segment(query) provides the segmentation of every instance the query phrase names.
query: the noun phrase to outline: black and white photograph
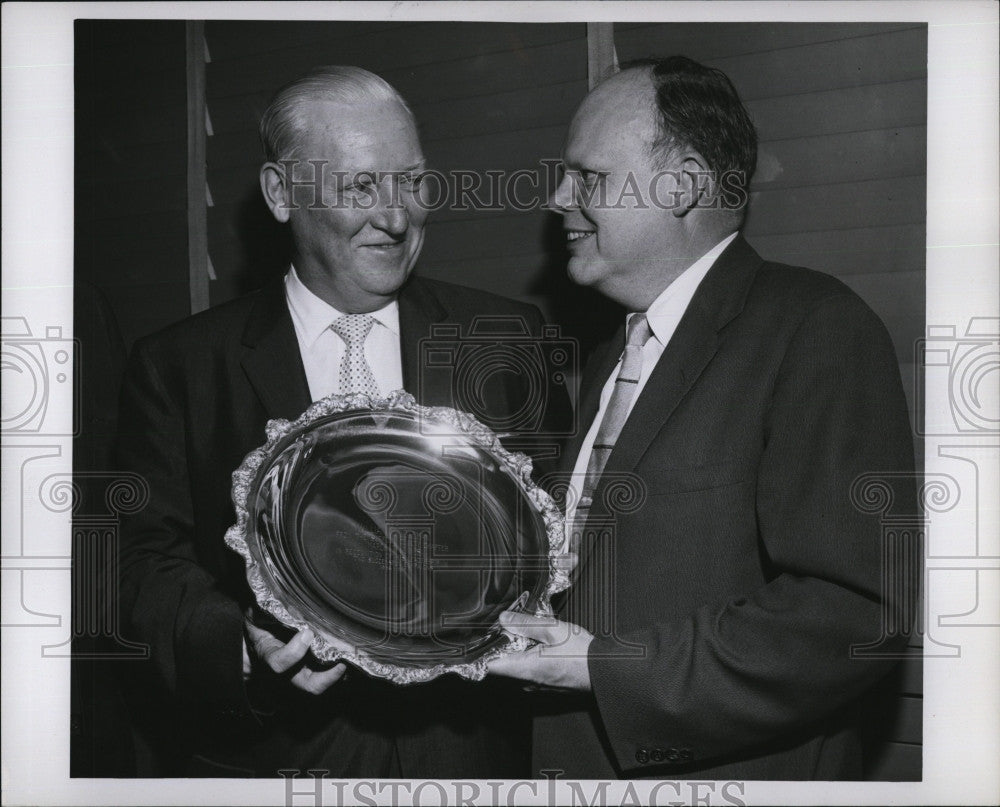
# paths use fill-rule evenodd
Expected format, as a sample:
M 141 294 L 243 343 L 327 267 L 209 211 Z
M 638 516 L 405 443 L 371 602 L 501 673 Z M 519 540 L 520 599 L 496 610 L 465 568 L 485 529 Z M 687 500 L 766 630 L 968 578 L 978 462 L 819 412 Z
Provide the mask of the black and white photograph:
M 997 19 L 995 3 L 578 3 L 6 4 L 4 12 L 3 609 L 4 804 L 989 804 L 997 799 L 1000 548 L 995 492 L 1000 474 L 1000 343 Z

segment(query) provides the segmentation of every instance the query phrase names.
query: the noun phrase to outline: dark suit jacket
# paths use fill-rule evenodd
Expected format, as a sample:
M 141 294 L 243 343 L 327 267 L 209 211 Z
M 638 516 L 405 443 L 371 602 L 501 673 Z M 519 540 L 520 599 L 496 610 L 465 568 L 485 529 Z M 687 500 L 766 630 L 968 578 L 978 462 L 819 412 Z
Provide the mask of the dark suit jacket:
M 149 644 L 158 682 L 169 698 L 167 744 L 185 750 L 174 772 L 184 775 L 275 775 L 278 768 L 326 768 L 333 776 L 516 777 L 527 773 L 530 726 L 518 692 L 507 682 L 468 683 L 451 676 L 423 686 L 397 687 L 355 672 L 320 697 L 302 695 L 278 679 L 244 686 L 241 670 L 242 613 L 252 600 L 242 559 L 222 542 L 225 531 L 236 521 L 231 501 L 231 474 L 247 453 L 264 442 L 267 419 L 298 417 L 311 400 L 282 283 L 278 282 L 261 291 L 197 315 L 135 344 L 122 394 L 118 460 L 120 468 L 143 475 L 152 493 L 148 506 L 123 522 L 120 561 L 122 614 L 135 638 Z M 474 318 L 487 315 L 517 318 L 535 336 L 541 331 L 541 316 L 534 307 L 454 285 L 412 278 L 399 295 L 404 385 L 425 405 L 452 405 L 455 401 L 448 374 L 421 383 L 419 339 L 431 335 L 431 325 L 457 325 L 467 337 Z M 523 408 L 529 379 L 509 373 L 487 392 L 487 414 L 502 420 Z M 555 418 L 567 413 L 566 392 L 549 409 Z
M 911 434 L 893 346 L 880 320 L 840 281 L 808 270 L 765 262 L 738 236 L 707 274 L 625 424 L 595 495 L 575 579 L 560 613 L 596 633 L 588 658 L 594 696 L 549 696 L 536 723 L 534 768 L 560 769 L 578 778 L 832 779 L 859 777 L 859 749 L 849 715 L 855 698 L 887 671 L 891 661 L 851 658 L 850 647 L 879 640 L 886 615 L 908 629 L 914 570 L 883 567 L 880 518 L 852 500 L 852 485 L 863 473 L 892 472 L 899 510 L 915 514 Z M 588 366 L 581 394 L 580 433 L 564 454 L 565 469 L 572 469 L 584 433 L 596 414 L 601 387 L 619 360 L 622 332 Z M 890 651 L 906 640 L 900 630 L 885 643 Z

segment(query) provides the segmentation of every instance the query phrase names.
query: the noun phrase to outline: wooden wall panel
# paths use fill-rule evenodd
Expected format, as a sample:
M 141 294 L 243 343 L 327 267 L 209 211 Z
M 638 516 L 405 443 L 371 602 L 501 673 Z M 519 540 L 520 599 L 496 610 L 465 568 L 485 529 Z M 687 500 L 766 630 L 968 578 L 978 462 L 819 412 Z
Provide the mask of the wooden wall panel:
M 918 223 L 879 226 L 864 226 L 860 228 L 779 233 L 771 235 L 758 234 L 754 236 L 754 245 L 764 255 L 782 255 L 784 260 L 794 265 L 803 265 L 840 276 L 870 272 L 898 272 L 911 271 L 925 266 L 924 227 Z
M 926 179 L 923 175 L 888 179 L 857 180 L 853 182 L 771 189 L 752 190 L 751 204 L 745 229 L 746 236 L 752 240 L 757 234 L 770 235 L 781 233 L 812 232 L 830 229 L 849 229 L 921 223 L 926 209 Z M 781 256 L 767 256 L 782 259 Z
M 120 178 L 116 176 L 101 179 L 94 177 L 94 187 L 100 189 L 100 193 L 95 193 L 89 213 L 97 220 L 116 220 L 134 217 L 140 211 L 144 215 L 174 211 L 184 211 L 186 207 L 186 191 L 185 186 L 174 181 L 161 181 L 167 177 Z
M 122 181 L 121 169 L 127 168 L 128 180 L 139 180 L 154 181 L 170 179 L 176 170 L 180 138 L 143 143 L 123 142 L 117 138 L 113 141 L 105 137 L 100 140 L 90 135 L 84 135 L 84 140 L 89 142 L 89 154 L 75 166 L 75 174 L 87 189 L 91 189 L 95 180 L 100 180 L 103 174 L 105 181 Z M 115 169 L 107 176 L 112 165 Z M 179 106 L 175 114 L 181 114 Z
M 431 162 L 445 170 L 462 169 L 472 169 L 484 171 L 490 169 L 512 172 L 522 168 L 537 168 L 540 159 L 559 159 L 566 130 L 566 123 L 553 126 L 528 127 L 467 136 L 457 136 L 425 143 L 425 149 Z
M 469 137 L 497 132 L 523 132 L 541 127 L 560 128 L 563 134 L 569 121 L 587 90 L 585 78 L 572 78 L 567 82 L 520 87 L 507 91 L 420 104 L 420 128 L 424 144 L 442 141 L 454 141 Z M 461 127 L 456 129 L 455 120 L 461 120 Z
M 841 279 L 865 300 L 882 319 L 892 336 L 900 363 L 913 360 L 913 346 L 923 334 L 923 315 L 925 308 L 924 274 L 921 269 L 911 272 L 883 273 L 872 273 L 844 275 Z
M 409 72 L 420 66 L 443 66 L 460 80 L 463 70 L 460 61 L 470 58 L 488 71 L 491 57 L 514 53 L 527 62 L 537 61 L 531 50 L 576 37 L 569 29 L 583 26 L 553 25 L 454 23 L 420 23 L 369 25 L 362 29 L 352 22 L 314 23 L 312 32 L 304 39 L 300 28 L 282 23 L 241 23 L 242 31 L 257 24 L 272 29 L 267 50 L 246 53 L 230 58 L 221 58 L 219 44 L 235 35 L 230 23 L 208 23 L 208 40 L 214 76 L 220 87 L 248 86 L 255 89 L 279 81 L 278 86 L 306 69 L 321 64 L 355 64 L 377 70 L 387 77 L 391 71 Z M 279 65 L 276 76 L 273 65 Z
M 148 220 L 157 227 L 146 238 L 138 239 L 132 234 L 118 232 L 121 228 L 134 226 L 134 222 L 108 222 L 106 232 L 112 233 L 99 241 L 100 245 L 84 258 L 91 264 L 87 274 L 87 281 L 106 291 L 111 287 L 124 287 L 142 285 L 158 282 L 187 282 L 186 277 L 178 278 L 178 267 L 185 268 L 187 263 L 186 222 L 181 212 L 181 220 L 169 223 L 156 216 Z M 159 304 L 151 299 L 150 306 L 154 308 Z M 170 311 L 180 317 L 186 314 Z
M 746 103 L 756 126 L 761 142 L 844 132 L 885 129 L 922 125 L 926 124 L 926 107 L 927 81 L 923 78 L 798 93 L 791 96 L 760 98 Z
M 75 29 L 75 276 L 98 287 L 110 300 L 127 345 L 137 338 L 187 315 L 186 188 L 185 59 L 183 22 L 79 20 Z
M 857 87 L 926 77 L 926 27 L 919 24 L 789 24 L 783 27 L 761 24 L 759 31 L 771 30 L 775 35 L 754 37 L 752 31 L 735 31 L 741 26 L 723 26 L 731 31 L 727 37 L 712 24 L 662 24 L 637 27 L 616 32 L 616 46 L 620 61 L 651 56 L 682 54 L 725 70 L 745 101 L 847 87 Z M 727 48 L 726 39 L 737 39 Z
M 709 60 L 746 54 L 771 52 L 914 28 L 914 23 L 849 23 L 841 22 L 801 24 L 774 22 L 742 23 L 653 23 L 631 22 L 615 24 L 615 38 L 620 60 L 683 53 L 699 60 Z
M 268 22 L 231 20 L 223 22 L 208 21 L 206 25 L 210 29 L 211 43 L 209 51 L 213 62 L 218 63 L 245 56 L 271 53 L 282 48 L 285 42 L 292 41 L 303 45 L 331 41 L 351 35 L 359 36 L 372 31 L 386 31 L 396 27 L 404 27 L 413 24 L 406 22 L 350 22 L 350 29 L 343 29 L 339 37 L 331 33 L 332 25 L 343 25 L 343 23 L 329 23 L 319 24 L 314 21 L 300 21 Z
M 763 189 L 862 182 L 867 180 L 912 177 L 924 178 L 926 161 L 926 126 L 868 130 L 762 142 L 759 147 L 758 177 L 754 187 Z M 824 155 L 823 159 L 817 159 L 816 154 Z

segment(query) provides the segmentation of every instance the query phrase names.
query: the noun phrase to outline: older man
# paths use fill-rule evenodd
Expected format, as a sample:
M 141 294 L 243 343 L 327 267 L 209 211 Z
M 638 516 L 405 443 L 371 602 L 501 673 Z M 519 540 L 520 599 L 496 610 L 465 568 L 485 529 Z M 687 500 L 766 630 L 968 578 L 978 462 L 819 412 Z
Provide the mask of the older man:
M 123 614 L 135 638 L 148 643 L 172 728 L 167 742 L 178 758 L 170 774 L 215 776 L 274 775 L 281 769 L 320 769 L 340 777 L 515 777 L 526 773 L 528 741 L 527 714 L 508 696 L 511 686 L 478 685 L 447 678 L 424 686 L 398 687 L 316 661 L 309 651 L 310 631 L 291 636 L 253 612 L 242 559 L 224 545 L 223 535 L 235 519 L 230 497 L 231 474 L 247 453 L 264 442 L 269 418 L 296 418 L 311 402 L 330 394 L 361 391 L 376 395 L 406 387 L 425 405 L 457 405 L 455 389 L 438 374 L 432 384 L 421 377 L 420 341 L 439 323 L 466 335 L 478 315 L 502 316 L 538 334 L 542 323 L 537 309 L 474 290 L 410 276 L 423 244 L 426 210 L 418 195 L 424 159 L 412 113 L 397 92 L 377 76 L 353 66 L 317 69 L 280 90 L 260 122 L 267 160 L 260 173 L 264 199 L 276 219 L 291 229 L 291 265 L 284 277 L 259 291 L 189 319 L 136 343 L 124 385 L 118 466 L 142 475 L 150 485 L 150 505 L 124 522 L 121 561 Z M 499 384 L 485 387 L 483 419 L 505 422 L 534 394 L 529 378 L 506 374 Z
M 893 347 L 881 322 L 855 294 L 832 277 L 762 260 L 739 233 L 756 158 L 756 134 L 728 77 L 680 56 L 634 64 L 600 85 L 584 100 L 571 125 L 564 150 L 565 176 L 554 196 L 568 239 L 569 274 L 632 311 L 614 340 L 591 359 L 581 390 L 581 430 L 564 457 L 573 481 L 568 513 L 579 564 L 558 621 L 505 617 L 509 628 L 540 641 L 532 650 L 496 662 L 492 671 L 561 690 L 540 703 L 534 738 L 535 770 L 560 770 L 575 778 L 832 779 L 860 777 L 859 744 L 851 714 L 860 695 L 887 671 L 889 662 L 851 650 L 880 640 L 884 618 L 908 626 L 912 570 L 882 568 L 879 522 L 852 504 L 852 485 L 867 473 L 905 478 L 913 463 L 911 435 Z M 897 491 L 900 507 L 913 507 L 913 486 L 904 482 Z M 902 632 L 881 647 L 891 653 Z

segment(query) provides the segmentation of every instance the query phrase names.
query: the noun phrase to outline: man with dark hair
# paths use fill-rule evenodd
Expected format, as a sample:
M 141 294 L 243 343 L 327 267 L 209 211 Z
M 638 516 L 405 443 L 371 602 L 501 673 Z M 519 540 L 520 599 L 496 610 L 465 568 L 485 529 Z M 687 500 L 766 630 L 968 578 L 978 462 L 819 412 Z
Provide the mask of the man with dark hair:
M 882 568 L 881 523 L 852 502 L 853 487 L 870 473 L 898 480 L 897 502 L 914 513 L 913 447 L 894 349 L 882 323 L 852 291 L 830 276 L 762 260 L 739 234 L 756 157 L 755 129 L 727 76 L 681 56 L 631 65 L 597 87 L 583 102 L 570 126 L 564 151 L 565 175 L 552 200 L 564 219 L 573 280 L 595 288 L 631 312 L 613 340 L 592 357 L 583 376 L 578 434 L 565 453 L 570 549 L 579 554 L 573 583 L 555 621 L 505 615 L 508 628 L 540 642 L 533 649 L 494 662 L 493 672 L 561 690 L 543 697 L 534 731 L 535 772 L 557 770 L 572 778 L 827 779 L 860 778 L 860 746 L 853 719 L 858 698 L 889 670 L 890 662 L 851 651 L 881 639 L 884 628 L 911 624 L 913 569 Z M 889 653 L 906 641 L 904 630 L 882 646 Z
M 421 342 L 438 325 L 467 336 L 476 318 L 485 315 L 524 325 L 525 334 L 540 335 L 542 324 L 538 309 L 493 295 L 411 275 L 423 243 L 426 210 L 419 197 L 424 158 L 412 113 L 393 88 L 376 75 L 355 67 L 320 67 L 279 91 L 260 125 L 267 157 L 259 176 L 265 200 L 275 218 L 291 227 L 292 256 L 286 275 L 257 292 L 205 312 L 137 342 L 129 363 L 122 397 L 118 467 L 145 477 L 150 489 L 150 505 L 122 523 L 122 612 L 133 638 L 149 644 L 152 662 L 172 719 L 169 742 L 178 760 L 163 773 L 190 776 L 276 776 L 281 769 L 322 770 L 335 777 L 446 778 L 515 778 L 526 774 L 529 725 L 518 688 L 509 682 L 470 683 L 451 676 L 404 688 L 316 660 L 309 651 L 313 636 L 307 627 L 294 634 L 255 610 L 242 559 L 224 544 L 223 535 L 236 519 L 230 497 L 232 474 L 247 453 L 265 443 L 269 418 L 296 419 L 310 403 L 331 394 L 363 392 L 377 398 L 404 387 L 426 406 L 459 406 L 458 391 L 439 373 L 433 383 L 421 383 Z M 476 412 L 485 422 L 505 422 L 539 396 L 530 378 L 507 373 L 501 382 L 474 389 L 485 409 Z M 568 402 L 554 388 L 547 402 L 555 418 Z

